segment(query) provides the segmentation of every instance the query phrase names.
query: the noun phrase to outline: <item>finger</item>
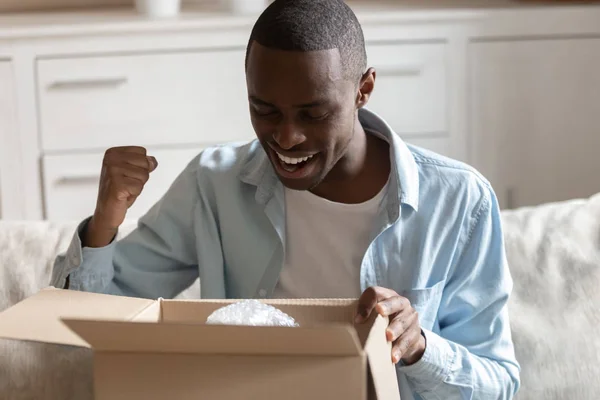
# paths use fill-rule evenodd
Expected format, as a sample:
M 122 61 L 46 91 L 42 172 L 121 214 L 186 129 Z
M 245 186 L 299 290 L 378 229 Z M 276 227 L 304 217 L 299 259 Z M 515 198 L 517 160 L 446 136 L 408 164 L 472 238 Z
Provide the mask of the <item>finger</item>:
M 147 158 L 149 165 L 149 172 L 153 172 L 158 166 L 158 163 L 155 157 L 151 156 L 147 156 Z
M 144 156 L 137 154 L 131 153 L 126 156 L 124 160 L 129 164 L 146 169 L 148 172 L 152 172 L 158 167 L 158 163 L 155 157 L 151 156 Z
M 412 326 L 418 322 L 418 314 L 414 309 L 410 308 L 411 309 L 406 309 L 398 314 L 390 323 L 386 331 L 386 337 L 388 341 L 392 342 L 397 339 Z
M 400 312 L 410 307 L 410 301 L 404 297 L 400 296 L 393 296 L 395 297 L 390 297 L 379 302 L 376 307 L 377 312 L 382 316 L 387 317 Z
M 392 363 L 398 363 L 406 354 L 410 353 L 410 350 L 418 344 L 420 336 L 420 331 L 419 326 L 415 324 L 403 333 L 394 343 L 392 349 Z
M 116 184 L 115 194 L 118 201 L 125 201 L 131 198 L 132 195 L 135 198 L 139 196 L 143 190 L 143 186 L 142 182 L 137 179 L 126 177 L 122 177 L 122 180 Z
M 104 164 L 109 167 L 118 166 L 128 165 L 132 165 L 146 170 L 151 171 L 151 163 L 146 155 L 139 154 L 135 153 L 130 153 L 110 152 L 112 153 L 107 153 L 104 160 Z
M 146 169 L 126 163 L 121 166 L 116 166 L 111 168 L 109 172 L 113 176 L 117 179 L 120 177 L 126 177 L 135 179 L 139 180 L 143 185 L 148 181 L 150 172 Z
M 139 146 L 121 146 L 119 147 L 113 147 L 114 151 L 118 152 L 129 153 L 134 153 L 146 156 L 147 152 L 146 148 Z
M 122 158 L 122 161 L 132 165 L 134 165 L 138 167 L 143 168 L 149 171 L 152 171 L 152 164 L 148 156 L 144 155 L 129 153 L 126 157 Z
M 380 287 L 369 287 L 360 297 L 358 303 L 357 312 L 355 320 L 356 323 L 361 323 L 366 321 L 369 317 L 379 301 L 383 300 L 389 297 L 397 296 L 397 293 L 392 290 Z

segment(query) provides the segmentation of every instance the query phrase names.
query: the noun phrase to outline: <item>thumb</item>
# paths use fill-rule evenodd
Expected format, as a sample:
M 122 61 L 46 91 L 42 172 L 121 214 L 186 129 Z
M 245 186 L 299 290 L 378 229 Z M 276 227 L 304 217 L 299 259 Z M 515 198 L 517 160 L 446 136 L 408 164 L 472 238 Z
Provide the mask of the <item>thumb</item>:
M 147 158 L 149 164 L 150 170 L 150 172 L 152 172 L 157 168 L 158 164 L 158 163 L 155 157 L 151 156 L 147 156 L 146 158 Z

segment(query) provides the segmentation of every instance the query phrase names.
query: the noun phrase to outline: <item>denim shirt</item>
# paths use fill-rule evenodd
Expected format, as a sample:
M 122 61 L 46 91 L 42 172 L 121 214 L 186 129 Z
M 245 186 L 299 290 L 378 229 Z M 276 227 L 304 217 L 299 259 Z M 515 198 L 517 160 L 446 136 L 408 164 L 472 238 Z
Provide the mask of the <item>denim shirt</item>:
M 427 344 L 423 359 L 412 365 L 397 365 L 397 371 L 402 399 L 511 399 L 518 389 L 520 368 L 514 353 L 507 308 L 512 282 L 505 255 L 498 203 L 490 184 L 474 169 L 464 164 L 404 143 L 381 117 L 363 108 L 358 118 L 368 134 L 378 134 L 390 144 L 391 172 L 387 193 L 373 226 L 374 239 L 365 254 L 360 271 L 360 286 L 363 291 L 370 286 L 387 287 L 408 298 L 418 313 Z M 283 265 L 286 239 L 284 191 L 262 147 L 256 140 L 249 143 L 224 145 L 207 149 L 193 159 L 160 200 L 139 220 L 137 228 L 129 235 L 103 248 L 82 248 L 80 234 L 87 221 L 82 222 L 66 253 L 59 256 L 54 264 L 51 285 L 63 288 L 68 275 L 71 289 L 145 298 L 173 298 L 199 278 L 202 298 L 263 298 L 272 295 Z

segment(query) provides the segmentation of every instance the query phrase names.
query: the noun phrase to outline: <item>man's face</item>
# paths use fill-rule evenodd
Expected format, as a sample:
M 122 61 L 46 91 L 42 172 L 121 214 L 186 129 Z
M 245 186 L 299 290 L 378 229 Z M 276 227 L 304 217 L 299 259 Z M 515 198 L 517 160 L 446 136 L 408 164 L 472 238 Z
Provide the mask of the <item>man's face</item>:
M 286 187 L 297 190 L 311 190 L 323 181 L 339 160 L 343 157 L 354 134 L 357 106 L 357 84 L 343 78 L 341 62 L 338 49 L 312 52 L 295 52 L 270 49 L 254 42 L 251 47 L 247 65 L 247 83 L 252 124 L 259 140 L 267 153 L 279 178 Z

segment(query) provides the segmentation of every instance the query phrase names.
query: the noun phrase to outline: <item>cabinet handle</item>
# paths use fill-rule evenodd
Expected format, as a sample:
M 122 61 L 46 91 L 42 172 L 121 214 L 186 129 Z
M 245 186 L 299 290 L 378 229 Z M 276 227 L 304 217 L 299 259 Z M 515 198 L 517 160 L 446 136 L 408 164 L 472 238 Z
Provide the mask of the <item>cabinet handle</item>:
M 376 67 L 376 72 L 378 75 L 389 76 L 417 76 L 421 74 L 424 68 L 423 65 L 417 64 L 406 64 L 408 65 L 386 66 Z
M 81 184 L 97 184 L 100 179 L 100 175 L 97 173 L 90 173 L 88 174 L 78 174 L 68 175 L 62 176 L 57 178 L 55 182 L 58 184 L 66 185 Z
M 61 80 L 53 82 L 49 85 L 49 89 L 73 89 L 93 87 L 110 87 L 119 86 L 124 84 L 128 82 L 128 79 L 125 77 L 110 77 L 106 78 L 83 79 Z

